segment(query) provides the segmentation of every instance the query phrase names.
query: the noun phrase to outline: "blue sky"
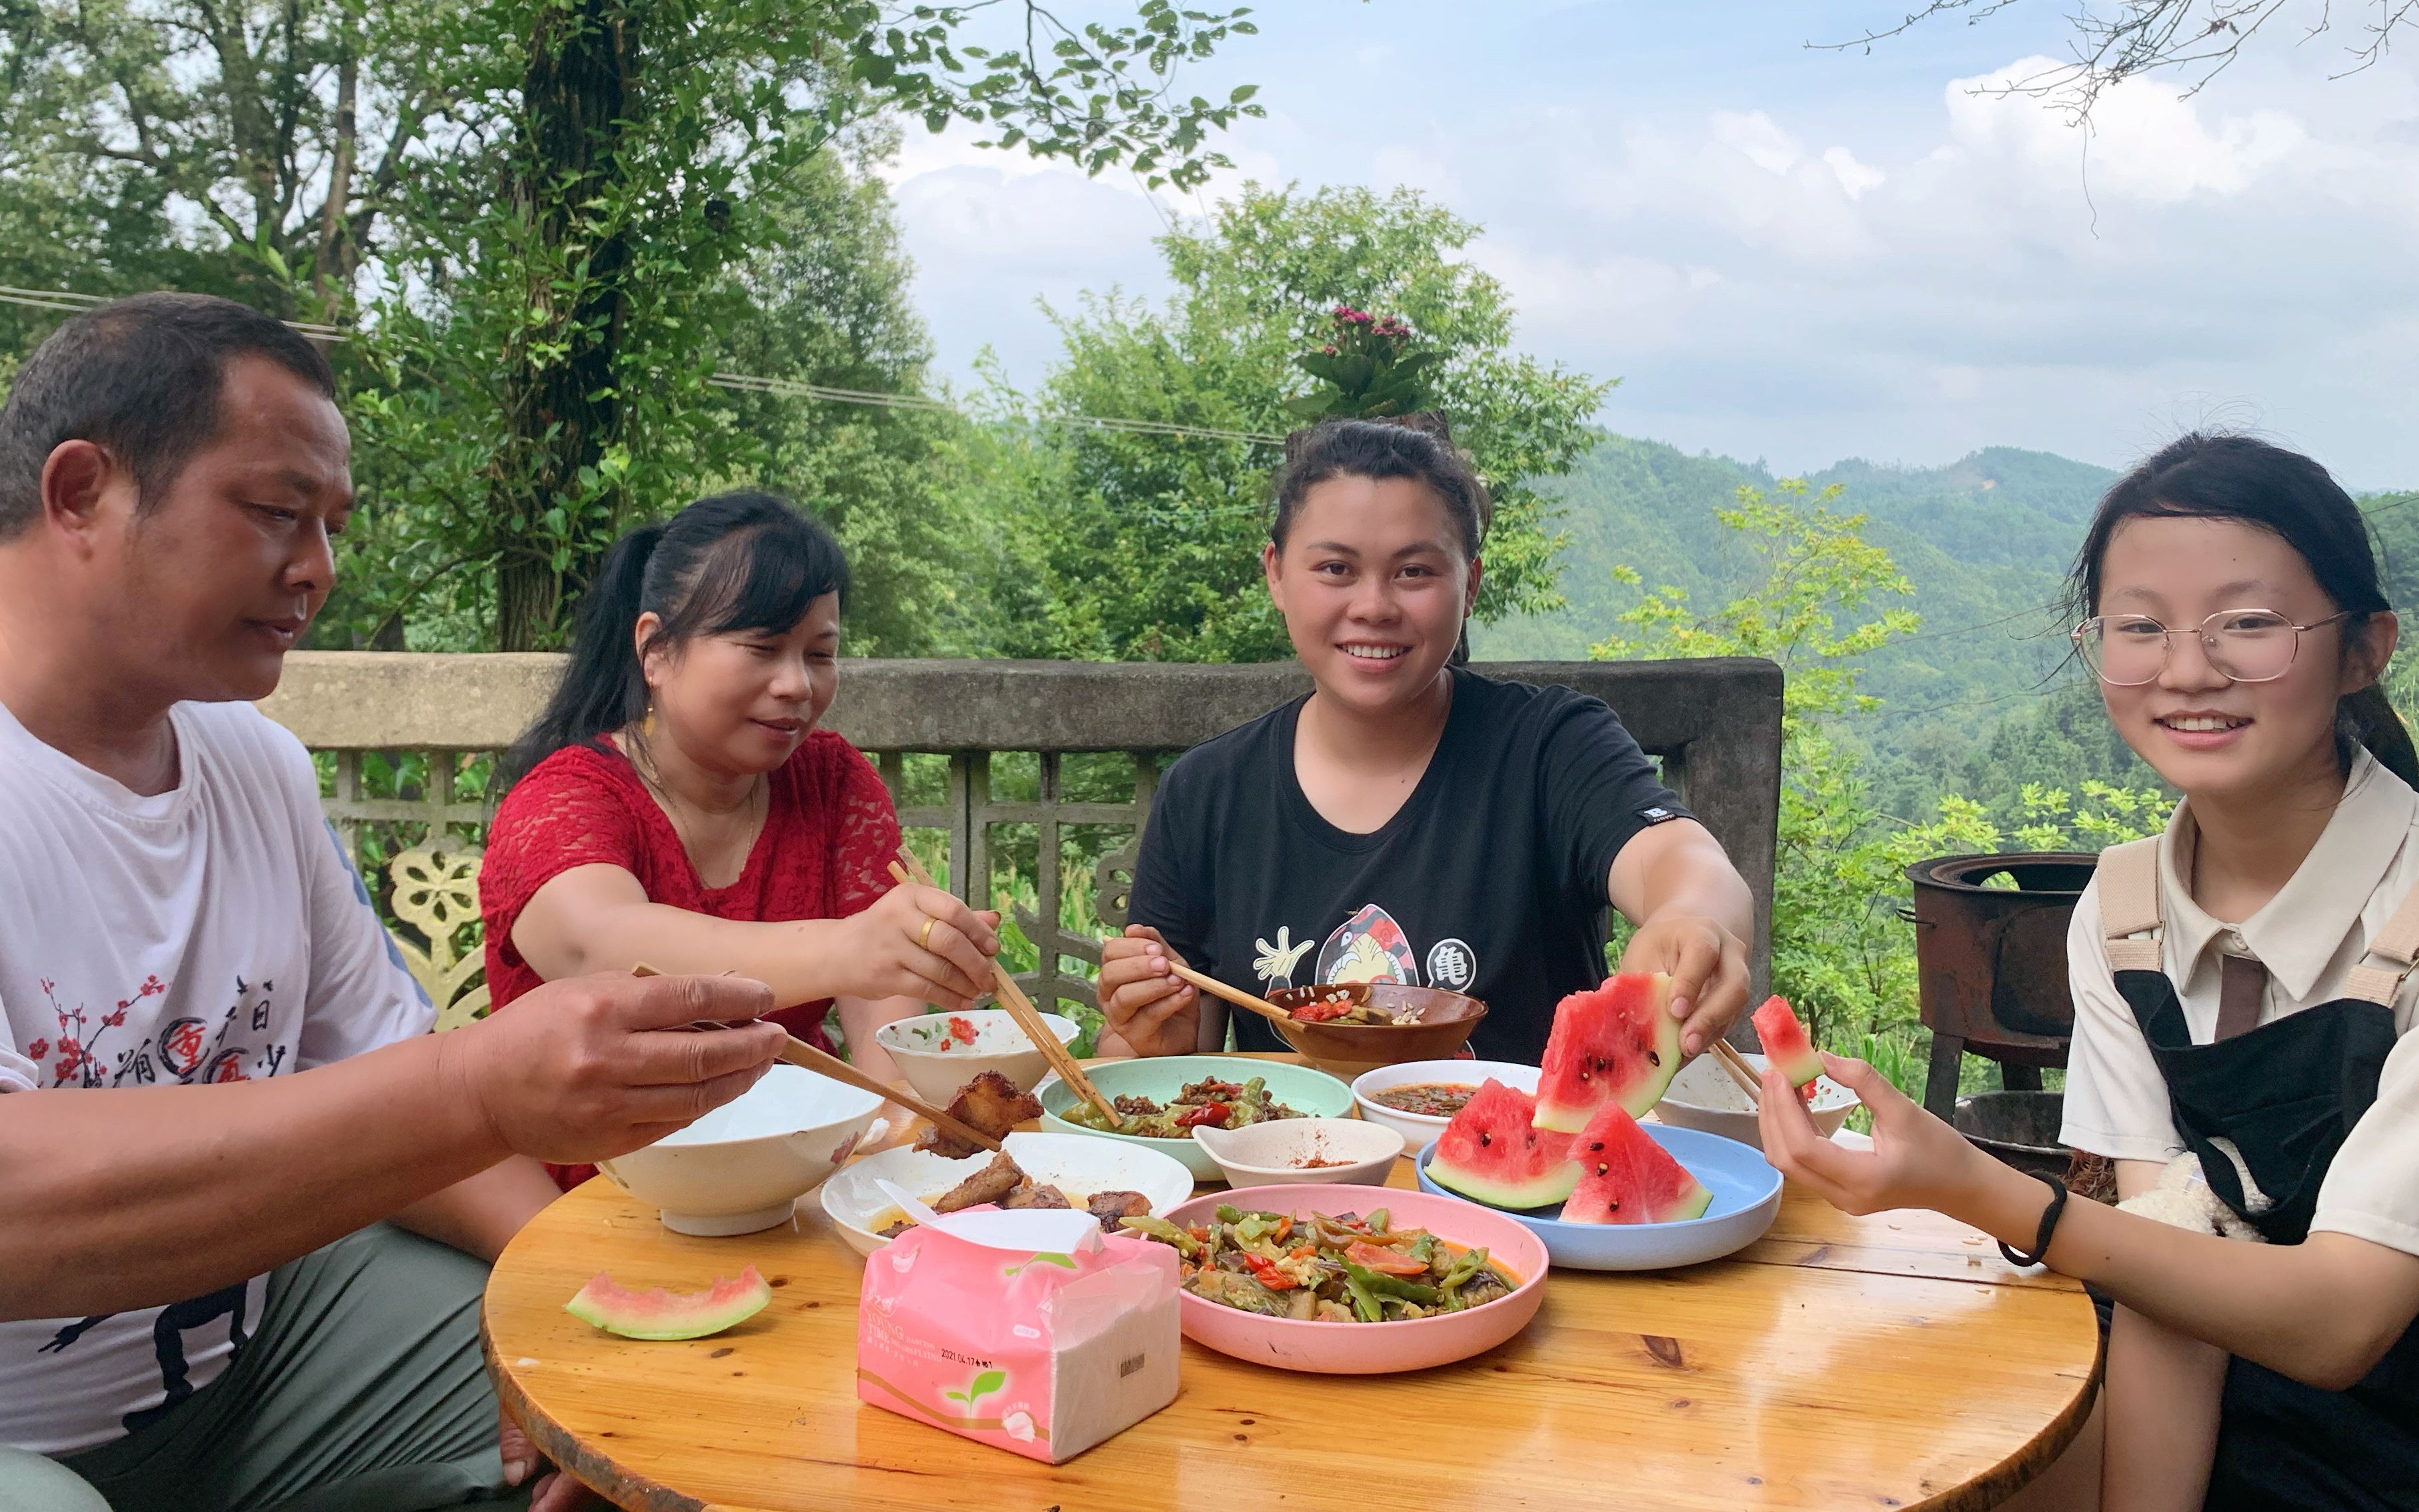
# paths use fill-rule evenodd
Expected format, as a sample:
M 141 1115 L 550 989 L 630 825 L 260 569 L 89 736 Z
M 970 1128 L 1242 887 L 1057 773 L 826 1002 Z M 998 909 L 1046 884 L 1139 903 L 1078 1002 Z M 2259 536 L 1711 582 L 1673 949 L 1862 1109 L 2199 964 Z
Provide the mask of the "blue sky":
M 2419 486 L 2419 282 L 2409 275 L 2419 211 L 2419 50 L 2334 82 L 2347 39 L 2279 31 L 2193 99 L 2174 80 L 2134 83 L 2107 98 L 2089 144 L 2038 100 L 1990 97 L 1987 81 L 2029 73 L 2067 46 L 2067 0 L 2025 0 L 1980 25 L 1938 21 L 1865 54 L 1808 50 L 1902 16 L 1908 1 L 1272 0 L 1191 87 L 1258 83 L 1270 117 L 1230 132 L 1225 190 L 1243 179 L 1419 187 L 1487 228 L 1470 255 L 1511 288 L 1527 350 L 1621 382 L 1601 417 L 1612 429 L 1805 471 L 1846 456 L 1935 465 L 1989 443 L 2032 447 L 2119 466 L 2196 423 L 2248 426 L 2312 452 L 2354 487 Z M 1082 289 L 1164 290 L 1150 237 L 1211 200 L 1146 195 L 1129 177 L 1095 178 L 914 131 L 893 171 L 901 216 L 944 372 L 961 378 L 985 345 L 1024 382 L 1045 373 L 1056 344 L 1038 300 L 1068 305 Z M 1104 0 L 1065 13 L 1106 17 L 1124 8 Z

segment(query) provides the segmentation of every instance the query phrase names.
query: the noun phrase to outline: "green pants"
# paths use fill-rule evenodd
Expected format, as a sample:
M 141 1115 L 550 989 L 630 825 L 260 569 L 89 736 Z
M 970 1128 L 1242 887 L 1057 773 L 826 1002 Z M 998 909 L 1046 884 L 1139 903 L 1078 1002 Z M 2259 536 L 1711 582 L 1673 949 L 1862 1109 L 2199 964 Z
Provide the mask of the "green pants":
M 497 1441 L 498 1409 L 481 1357 L 477 1324 L 486 1266 L 446 1247 L 380 1223 L 275 1271 L 260 1329 L 223 1375 L 163 1417 L 125 1438 L 59 1461 L 0 1447 L 0 1507 L 14 1512 L 414 1512 L 473 1502 L 525 1501 L 525 1493 L 506 1491 Z

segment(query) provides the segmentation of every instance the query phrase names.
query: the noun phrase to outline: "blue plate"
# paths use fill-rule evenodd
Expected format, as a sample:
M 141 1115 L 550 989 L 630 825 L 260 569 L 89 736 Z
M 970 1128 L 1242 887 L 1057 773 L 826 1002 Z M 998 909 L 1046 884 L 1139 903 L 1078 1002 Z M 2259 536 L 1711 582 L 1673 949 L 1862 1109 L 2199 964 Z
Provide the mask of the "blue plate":
M 1776 1217 L 1783 1186 L 1780 1175 L 1754 1147 L 1700 1131 L 1647 1123 L 1641 1126 L 1709 1190 L 1712 1199 L 1705 1213 L 1698 1218 L 1662 1224 L 1595 1225 L 1561 1221 L 1559 1206 L 1504 1212 L 1538 1236 L 1555 1267 L 1597 1271 L 1656 1270 L 1695 1264 L 1725 1257 L 1753 1242 L 1766 1231 Z M 1433 1145 L 1420 1155 L 1415 1168 L 1421 1190 L 1463 1201 L 1471 1200 L 1432 1180 L 1427 1168 L 1436 1149 Z

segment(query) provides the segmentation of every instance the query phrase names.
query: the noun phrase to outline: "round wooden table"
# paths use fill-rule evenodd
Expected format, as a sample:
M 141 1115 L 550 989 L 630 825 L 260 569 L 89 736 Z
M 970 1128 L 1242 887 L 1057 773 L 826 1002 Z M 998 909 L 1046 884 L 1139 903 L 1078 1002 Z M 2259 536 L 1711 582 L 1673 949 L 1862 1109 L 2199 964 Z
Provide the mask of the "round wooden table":
M 1983 1237 L 1928 1212 L 1850 1218 L 1793 1186 L 1766 1237 L 1731 1259 L 1680 1271 L 1620 1274 L 1555 1270 L 1535 1320 L 1506 1346 L 1453 1366 L 1394 1377 L 1312 1377 L 1245 1365 L 1186 1341 L 1179 1400 L 1124 1433 L 1055 1468 L 994 1450 L 858 1402 L 854 1377 L 860 1260 L 808 1196 L 788 1227 L 727 1240 L 677 1236 L 646 1209 L 597 1179 L 549 1208 L 514 1241 L 494 1270 L 484 1306 L 488 1360 L 503 1401 L 547 1456 L 624 1509 L 963 1509 L 967 1512 L 1248 1512 L 1273 1507 L 1990 1507 L 2052 1461 L 2083 1424 L 2097 1386 L 2098 1339 L 2091 1307 L 2076 1283 L 2050 1273 L 2014 1272 Z M 697 1289 L 754 1263 L 776 1288 L 771 1307 L 721 1336 L 674 1344 L 620 1340 L 569 1317 L 562 1304 L 600 1269 L 628 1287 Z M 1393 1184 L 1414 1184 L 1403 1161 Z

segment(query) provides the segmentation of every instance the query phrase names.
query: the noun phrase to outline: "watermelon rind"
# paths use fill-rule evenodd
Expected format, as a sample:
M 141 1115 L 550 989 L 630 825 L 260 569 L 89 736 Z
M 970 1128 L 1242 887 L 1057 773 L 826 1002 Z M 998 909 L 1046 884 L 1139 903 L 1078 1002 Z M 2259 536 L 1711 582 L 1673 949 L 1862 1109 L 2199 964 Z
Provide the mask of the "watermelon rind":
M 763 1309 L 771 1302 L 771 1288 L 751 1264 L 737 1278 L 720 1279 L 705 1292 L 679 1293 L 661 1288 L 639 1291 L 620 1286 L 603 1272 L 596 1274 L 565 1304 L 568 1312 L 600 1329 L 624 1337 L 645 1340 L 683 1340 L 707 1337 L 734 1326 Z
M 1665 974 L 1625 973 L 1608 979 L 1599 988 L 1568 995 L 1557 1006 L 1542 1067 L 1537 1096 L 1539 1127 L 1567 1134 L 1578 1134 L 1603 1104 L 1614 1102 L 1634 1117 L 1644 1115 L 1660 1101 L 1682 1062 L 1680 1022 L 1669 1012 L 1672 980 Z
M 1429 1176 L 1439 1184 L 1487 1205 L 1508 1209 L 1544 1208 L 1566 1199 L 1579 1178 L 1579 1167 L 1567 1158 L 1569 1136 L 1534 1126 L 1534 1101 L 1528 1093 L 1489 1078 L 1440 1134 L 1428 1165 Z
M 1786 998 L 1773 995 L 1750 1017 L 1768 1062 L 1783 1072 L 1794 1088 L 1804 1088 L 1824 1074 L 1823 1061 Z
M 1559 1215 L 1564 1222 L 1595 1225 L 1637 1225 L 1678 1222 L 1703 1217 L 1711 1203 L 1711 1193 L 1621 1106 L 1607 1103 L 1572 1141 L 1571 1153 L 1581 1176 Z

